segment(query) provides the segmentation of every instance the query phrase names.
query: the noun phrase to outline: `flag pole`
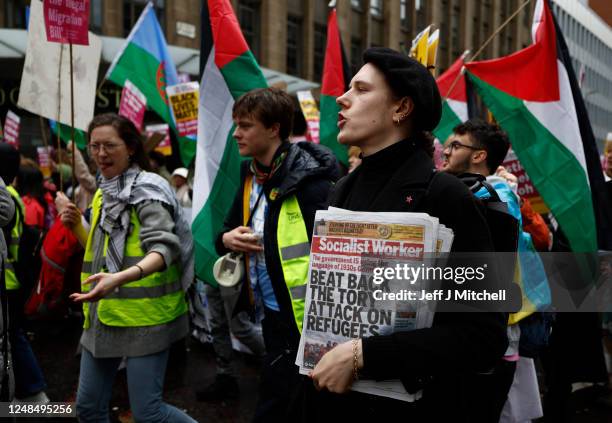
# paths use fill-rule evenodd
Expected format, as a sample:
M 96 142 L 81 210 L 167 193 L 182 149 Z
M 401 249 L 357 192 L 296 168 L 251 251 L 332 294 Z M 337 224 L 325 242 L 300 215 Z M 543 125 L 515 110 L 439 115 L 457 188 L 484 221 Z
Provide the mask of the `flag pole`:
M 47 136 L 42 116 L 39 116 L 39 122 L 41 131 L 41 135 L 43 139 L 43 143 L 46 150 L 48 153 L 48 143 Z
M 69 44 L 70 62 L 70 93 L 71 115 L 71 182 L 71 188 L 72 186 L 71 198 L 72 202 L 75 202 L 75 138 L 74 115 L 74 84 L 73 61 L 73 47 L 72 43 Z
M 484 50 L 493 39 L 526 7 L 532 0 L 527 0 L 522 4 L 520 5 L 518 9 L 505 20 L 491 35 L 474 54 L 470 59 L 464 62 L 467 63 L 474 61 Z M 444 95 L 443 101 L 446 101 L 448 97 L 453 90 L 459 79 L 465 72 L 465 68 L 463 66 L 461 70 L 457 75 L 454 80 L 445 96 Z
M 468 62 L 474 61 L 486 47 L 502 29 L 506 27 L 510 22 L 513 19 L 523 10 L 523 8 L 531 2 L 531 0 L 526 0 L 520 7 L 501 24 L 495 32 L 491 35 L 474 55 L 474 56 L 469 59 Z
M 447 100 L 453 90 L 458 82 L 461 76 L 463 76 L 465 72 L 465 68 L 463 65 L 462 67 L 449 88 L 442 100 L 443 102 Z M 469 54 L 470 50 L 466 50 L 462 55 L 462 58 L 466 59 L 464 58 Z
M 57 118 L 56 122 L 57 134 L 56 140 L 57 148 L 58 170 L 59 171 L 60 183 L 59 191 L 63 193 L 63 176 L 60 168 L 62 163 L 61 154 L 61 146 L 60 142 L 61 138 L 61 123 L 60 125 L 61 102 L 62 98 L 61 97 L 61 67 L 64 47 L 61 43 L 60 53 L 60 57 L 58 71 L 58 97 Z

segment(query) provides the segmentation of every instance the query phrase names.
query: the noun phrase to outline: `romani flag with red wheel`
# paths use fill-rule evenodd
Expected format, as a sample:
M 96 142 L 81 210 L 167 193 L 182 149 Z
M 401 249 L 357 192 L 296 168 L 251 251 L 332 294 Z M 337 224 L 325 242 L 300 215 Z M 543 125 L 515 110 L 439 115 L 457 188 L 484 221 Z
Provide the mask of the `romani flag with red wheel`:
M 350 79 L 349 67 L 343 47 L 338 27 L 336 11 L 334 7 L 330 12 L 328 18 L 326 53 L 324 63 L 322 85 L 320 99 L 320 143 L 326 146 L 332 150 L 339 161 L 345 165 L 348 165 L 348 156 L 346 146 L 339 144 L 337 140 L 339 129 L 337 125 L 340 108 L 336 103 L 336 98 L 340 96 L 347 90 Z
M 207 283 L 216 284 L 212 271 L 212 266 L 218 257 L 215 250 L 215 238 L 221 229 L 223 222 L 238 189 L 241 158 L 233 134 L 232 108 L 235 100 L 245 93 L 253 89 L 266 87 L 267 83 L 261 70 L 247 44 L 229 0 L 208 0 L 203 2 L 201 19 L 200 86 L 198 121 L 198 134 L 194 186 L 192 234 L 194 238 L 196 271 L 197 276 Z
M 511 55 L 502 58 L 466 64 L 468 75 L 484 102 L 500 125 L 508 134 L 514 150 L 533 183 L 560 226 L 574 252 L 592 252 L 598 249 L 612 249 L 612 208 L 607 197 L 593 133 L 572 66 L 566 43 L 546 1 L 539 0 L 535 8 L 532 32 L 533 44 Z
M 442 116 L 438 125 L 433 131 L 434 134 L 443 144 L 452 133 L 454 127 L 468 120 L 468 108 L 465 75 L 460 73 L 464 63 L 464 59 L 469 51 L 465 51 L 443 74 L 441 74 L 436 80 L 440 94 L 444 99 L 442 106 Z

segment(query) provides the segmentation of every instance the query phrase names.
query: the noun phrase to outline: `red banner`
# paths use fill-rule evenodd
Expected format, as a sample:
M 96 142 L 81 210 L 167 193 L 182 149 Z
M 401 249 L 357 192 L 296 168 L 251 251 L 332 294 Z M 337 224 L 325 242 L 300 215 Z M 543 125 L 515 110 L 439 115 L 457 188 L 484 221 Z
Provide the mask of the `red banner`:
M 534 210 L 538 213 L 543 214 L 548 212 L 549 210 L 524 169 L 513 150 L 511 148 L 502 164 L 506 169 L 507 171 L 515 175 L 518 180 L 518 194 L 522 197 L 529 199 Z
M 126 79 L 122 93 L 119 110 L 118 114 L 127 118 L 132 121 L 139 131 L 141 131 L 146 107 L 146 98 L 140 90 L 128 80 Z
M 90 5 L 89 0 L 45 0 L 43 5 L 44 7 L 44 18 L 47 37 L 47 41 L 51 42 L 68 43 L 82 45 L 89 45 L 88 32 L 89 23 Z
M 20 117 L 13 112 L 9 110 L 6 116 L 4 128 L 4 139 L 6 142 L 15 146 L 15 148 L 19 149 L 19 137 L 20 121 Z

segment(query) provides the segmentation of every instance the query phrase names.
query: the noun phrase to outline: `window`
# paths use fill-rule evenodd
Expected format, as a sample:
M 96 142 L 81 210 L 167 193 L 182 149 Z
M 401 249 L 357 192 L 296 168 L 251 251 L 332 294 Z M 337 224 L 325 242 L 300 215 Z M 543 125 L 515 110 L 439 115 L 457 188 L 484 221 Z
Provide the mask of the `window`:
M 300 18 L 293 16 L 288 16 L 287 22 L 286 65 L 286 69 L 288 74 L 299 76 L 301 71 L 301 54 L 302 50 L 301 45 L 302 36 L 301 32 L 302 26 Z
M 491 34 L 489 23 L 492 21 L 491 8 L 491 0 L 484 0 L 483 4 L 482 23 L 482 31 L 483 41 L 487 39 Z M 486 50 L 488 52 L 492 51 L 492 44 L 489 44 Z
M 26 5 L 24 0 L 7 0 L 4 5 L 4 13 L 5 19 L 4 26 L 8 28 L 19 28 L 26 29 L 26 20 L 25 11 Z
M 513 36 L 515 29 L 515 21 L 512 19 L 502 32 L 500 42 L 500 54 L 505 55 L 509 54 L 513 52 L 513 42 L 514 40 Z M 516 8 L 515 0 L 506 0 L 502 5 L 500 12 L 500 22 L 505 22 L 509 18 Z
M 480 21 L 479 16 L 480 14 L 478 8 L 477 8 L 473 17 L 473 21 L 472 26 L 473 30 L 472 35 L 472 43 L 471 47 L 474 51 L 479 48 L 480 44 Z
M 90 0 L 90 29 L 91 31 L 99 34 L 102 33 L 103 13 L 103 0 Z
M 370 0 L 370 14 L 374 17 L 382 18 L 383 14 L 383 0 Z
M 451 61 L 453 61 L 461 55 L 463 51 L 462 44 L 461 46 L 460 32 L 461 28 L 460 27 L 461 5 L 459 0 L 453 0 L 450 19 L 451 35 Z
M 314 31 L 314 81 L 321 81 L 322 79 L 323 69 L 325 56 L 326 42 L 326 26 L 319 24 L 315 24 Z
M 416 29 L 417 33 L 423 30 L 427 26 L 426 17 L 426 8 L 424 0 L 415 0 L 416 22 Z
M 439 65 L 447 65 L 449 48 L 449 43 L 450 39 L 449 34 L 449 4 L 451 0 L 441 0 L 440 5 L 441 9 L 443 12 L 440 17 L 440 35 L 438 47 L 437 60 Z
M 245 1 L 240 1 L 238 8 L 238 19 L 245 39 L 255 58 L 259 60 L 260 46 L 260 1 L 247 0 Z
M 358 10 L 358 11 L 362 11 L 363 9 L 362 4 L 362 0 L 351 0 L 351 4 L 352 8 Z
M 124 36 L 128 36 L 148 2 L 147 0 L 123 0 L 123 28 Z M 155 12 L 163 32 L 165 29 L 165 0 L 154 0 L 153 3 Z
M 362 65 L 362 52 L 363 52 L 361 39 L 356 38 L 351 38 L 351 57 L 350 62 L 351 60 L 351 72 L 354 76 Z
M 401 25 L 403 29 L 410 33 L 412 24 L 412 15 L 409 11 L 409 7 L 408 0 L 400 0 L 400 19 Z

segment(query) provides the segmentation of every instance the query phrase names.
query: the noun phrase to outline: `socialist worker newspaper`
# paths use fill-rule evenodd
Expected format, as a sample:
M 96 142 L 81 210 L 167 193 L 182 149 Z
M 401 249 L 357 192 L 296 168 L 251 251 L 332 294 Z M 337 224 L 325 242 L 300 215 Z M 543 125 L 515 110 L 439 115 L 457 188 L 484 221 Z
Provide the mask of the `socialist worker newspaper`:
M 383 292 L 400 292 L 404 284 L 410 285 L 410 280 L 385 280 L 383 284 L 376 276 L 384 269 L 406 264 L 412 267 L 434 265 L 425 253 L 449 252 L 453 241 L 453 232 L 439 223 L 438 219 L 423 213 L 379 213 L 355 212 L 334 208 L 317 212 L 312 240 L 302 335 L 296 362 L 302 374 L 309 374 L 324 354 L 337 345 L 355 338 L 389 334 L 398 331 L 408 331 L 432 326 L 434 312 L 430 301 L 403 301 L 380 299 Z M 380 382 L 360 379 L 353 384 L 352 390 L 411 402 L 420 398 L 421 392 L 409 394 L 399 380 L 384 381 Z

